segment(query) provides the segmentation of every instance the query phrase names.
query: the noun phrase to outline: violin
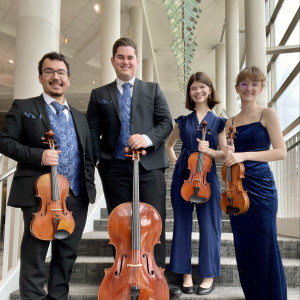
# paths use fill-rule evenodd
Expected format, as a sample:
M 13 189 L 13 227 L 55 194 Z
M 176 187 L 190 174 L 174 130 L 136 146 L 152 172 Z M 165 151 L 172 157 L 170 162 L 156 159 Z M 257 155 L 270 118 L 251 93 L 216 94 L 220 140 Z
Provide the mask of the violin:
M 212 165 L 212 158 L 208 154 L 200 152 L 195 152 L 191 154 L 188 160 L 188 169 L 190 170 L 190 174 L 188 180 L 184 180 L 181 190 L 181 194 L 184 200 L 192 203 L 199 204 L 206 203 L 209 199 L 211 194 L 210 183 L 207 182 L 206 178 L 207 174 L 210 170 Z M 204 141 L 206 137 L 207 129 L 206 130 L 207 121 L 204 120 L 202 124 L 202 136 L 201 140 Z
M 30 227 L 31 234 L 35 237 L 39 239 L 48 241 L 56 239 L 60 240 L 68 237 L 75 230 L 75 223 L 71 212 L 67 210 L 66 204 L 66 200 L 69 190 L 69 183 L 66 177 L 60 174 L 57 174 L 57 166 L 51 166 L 51 173 L 45 174 L 41 176 L 36 180 L 35 185 L 36 196 L 40 199 L 40 205 L 39 209 L 35 214 L 34 212 Z M 56 150 L 58 147 L 53 139 L 54 133 L 50 130 L 46 132 L 46 137 L 41 137 L 43 143 L 47 144 L 51 150 Z
M 244 178 L 245 168 L 244 163 L 238 163 L 229 167 L 224 164 L 221 170 L 222 178 L 225 183 L 225 191 L 221 195 L 221 207 L 223 211 L 227 214 L 232 215 L 239 215 L 244 213 L 248 210 L 250 203 L 247 193 L 242 186 L 242 179 Z M 227 140 L 229 145 L 233 144 L 233 140 L 236 133 L 236 128 L 230 125 Z
M 133 198 L 132 202 L 128 202 L 118 205 L 111 213 L 108 220 L 107 227 L 110 238 L 110 244 L 113 244 L 116 250 L 116 254 L 114 263 L 112 267 L 105 270 L 105 275 L 100 285 L 98 296 L 98 300 L 114 299 L 121 300 L 169 300 L 169 289 L 164 274 L 164 269 L 159 268 L 154 261 L 153 249 L 155 244 L 160 243 L 159 239 L 162 228 L 161 217 L 155 208 L 148 204 L 139 202 L 139 158 L 140 154 L 145 155 L 145 150 L 141 151 L 126 148 L 127 156 L 132 157 L 134 166 L 133 181 Z

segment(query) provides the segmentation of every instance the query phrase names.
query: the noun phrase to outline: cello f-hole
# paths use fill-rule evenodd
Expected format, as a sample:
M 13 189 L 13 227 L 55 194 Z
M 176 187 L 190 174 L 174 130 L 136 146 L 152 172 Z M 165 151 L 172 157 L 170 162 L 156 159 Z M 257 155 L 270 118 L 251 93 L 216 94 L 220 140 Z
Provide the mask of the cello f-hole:
M 154 270 L 152 270 L 150 271 L 149 263 L 148 256 L 145 254 L 143 254 L 144 259 L 145 258 L 147 265 L 147 271 L 149 275 L 154 275 Z
M 120 268 L 118 272 L 117 270 L 115 273 L 115 276 L 120 276 L 121 272 L 122 272 L 124 260 L 127 256 L 126 254 L 123 254 L 121 258 Z

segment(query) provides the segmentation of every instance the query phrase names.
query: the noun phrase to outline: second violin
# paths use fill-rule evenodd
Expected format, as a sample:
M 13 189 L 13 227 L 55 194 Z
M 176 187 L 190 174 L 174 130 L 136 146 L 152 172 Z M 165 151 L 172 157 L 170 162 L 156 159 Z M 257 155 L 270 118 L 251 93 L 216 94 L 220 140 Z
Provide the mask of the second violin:
M 212 164 L 212 158 L 208 154 L 200 152 L 195 152 L 191 154 L 188 160 L 188 169 L 190 170 L 190 174 L 188 180 L 184 180 L 181 190 L 181 194 L 184 199 L 189 202 L 197 204 L 201 204 L 207 202 L 211 196 L 211 192 L 210 185 L 207 181 L 206 176 L 210 171 Z M 202 135 L 201 140 L 204 141 L 206 137 L 207 129 L 206 130 L 207 121 L 204 120 L 202 124 Z
M 223 211 L 227 214 L 232 215 L 239 215 L 246 212 L 248 209 L 250 204 L 247 192 L 243 189 L 242 184 L 242 178 L 244 178 L 245 168 L 244 163 L 238 163 L 231 166 L 227 166 L 224 164 L 221 171 L 223 181 L 225 182 L 225 190 L 221 196 L 221 207 Z M 228 136 L 228 145 L 233 144 L 233 140 L 236 133 L 236 128 L 230 125 Z

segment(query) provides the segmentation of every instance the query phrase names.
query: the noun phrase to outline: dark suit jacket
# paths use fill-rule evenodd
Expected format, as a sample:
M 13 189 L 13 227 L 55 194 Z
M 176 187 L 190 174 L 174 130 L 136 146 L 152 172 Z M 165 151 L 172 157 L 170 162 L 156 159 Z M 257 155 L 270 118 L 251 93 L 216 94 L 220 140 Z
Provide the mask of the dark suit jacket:
M 169 135 L 172 130 L 172 120 L 167 102 L 157 83 L 144 82 L 136 78 L 133 89 L 131 112 L 131 134 L 145 134 L 152 140 L 153 146 L 146 148 L 147 154 L 141 157 L 141 163 L 146 170 L 150 170 L 164 168 L 168 167 L 168 160 L 164 145 L 164 141 Z M 118 102 L 116 80 L 108 85 L 92 90 L 87 113 L 87 117 L 90 129 L 93 150 L 94 162 L 100 161 L 100 164 L 112 159 L 119 139 L 121 124 L 120 110 Z
M 46 108 L 46 104 L 42 95 L 37 97 L 21 100 L 14 100 L 11 110 L 7 113 L 5 123 L 0 132 L 0 152 L 18 162 L 16 171 L 14 175 L 8 202 L 9 206 L 19 207 L 39 205 L 39 200 L 35 196 L 35 190 L 34 186 L 37 178 L 42 175 L 50 172 L 51 166 L 41 166 L 42 152 L 49 147 L 41 142 L 41 137 L 44 137 L 47 130 L 51 129 L 50 122 Z M 79 149 L 81 154 L 82 164 L 82 176 L 83 198 L 94 204 L 96 192 L 94 182 L 94 169 L 88 124 L 84 115 L 70 106 L 70 110 L 73 118 L 78 139 Z

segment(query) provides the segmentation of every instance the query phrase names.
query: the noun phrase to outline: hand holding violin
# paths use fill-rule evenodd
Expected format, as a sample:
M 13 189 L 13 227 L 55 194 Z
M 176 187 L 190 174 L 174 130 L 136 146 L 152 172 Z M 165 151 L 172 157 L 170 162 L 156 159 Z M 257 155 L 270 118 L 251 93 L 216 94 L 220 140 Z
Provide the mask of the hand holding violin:
M 198 151 L 200 151 L 200 152 L 208 154 L 209 150 L 209 142 L 207 141 L 203 141 L 198 138 L 197 137 L 198 147 Z
M 231 145 L 226 145 L 223 150 L 225 159 L 223 163 L 227 166 L 233 166 L 234 164 L 241 163 L 246 160 L 246 154 L 242 152 L 241 153 L 237 153 L 236 154 L 234 145 L 233 140 L 229 143 L 231 143 Z
M 42 155 L 42 165 L 45 166 L 57 166 L 58 164 L 59 154 L 62 152 L 57 150 L 52 150 L 48 149 L 44 151 Z

